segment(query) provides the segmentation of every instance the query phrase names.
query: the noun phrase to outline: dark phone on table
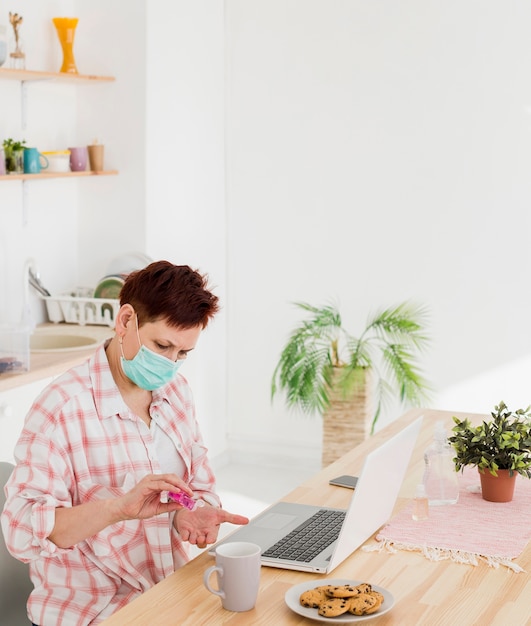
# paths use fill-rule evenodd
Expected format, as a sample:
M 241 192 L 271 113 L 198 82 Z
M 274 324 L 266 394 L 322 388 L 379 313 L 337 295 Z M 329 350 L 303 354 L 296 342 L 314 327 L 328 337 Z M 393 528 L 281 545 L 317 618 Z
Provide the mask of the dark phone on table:
M 356 484 L 359 477 L 348 475 L 343 475 L 338 477 L 334 478 L 329 481 L 329 484 L 348 488 L 355 489 Z

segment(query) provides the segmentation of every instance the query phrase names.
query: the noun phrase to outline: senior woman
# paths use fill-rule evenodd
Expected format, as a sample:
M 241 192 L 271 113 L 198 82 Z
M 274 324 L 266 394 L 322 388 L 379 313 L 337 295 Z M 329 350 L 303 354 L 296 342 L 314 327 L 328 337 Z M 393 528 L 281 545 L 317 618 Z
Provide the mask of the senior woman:
M 7 501 L 2 514 L 2 526 L 8 549 L 16 558 L 29 563 L 34 590 L 28 600 L 28 614 L 35 626 L 83 626 L 97 624 L 188 561 L 187 543 L 203 547 L 216 541 L 220 523 L 246 524 L 249 519 L 224 511 L 215 492 L 215 481 L 197 423 L 189 384 L 177 371 L 218 309 L 218 298 L 208 290 L 206 277 L 188 267 L 159 261 L 129 275 L 120 293 L 120 307 L 115 319 L 115 336 L 100 347 L 90 359 L 57 378 L 38 396 L 26 418 L 24 428 L 15 449 L 16 467 L 6 486 Z M 199 502 L 192 510 L 168 498 L 168 493 L 181 493 Z

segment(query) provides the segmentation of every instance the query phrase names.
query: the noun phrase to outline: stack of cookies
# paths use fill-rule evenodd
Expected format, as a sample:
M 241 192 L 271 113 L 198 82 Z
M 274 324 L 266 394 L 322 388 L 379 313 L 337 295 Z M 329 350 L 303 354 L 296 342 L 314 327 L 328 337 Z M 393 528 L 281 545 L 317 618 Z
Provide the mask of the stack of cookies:
M 330 585 L 318 586 L 302 593 L 300 597 L 300 604 L 305 607 L 317 609 L 320 616 L 333 618 L 348 612 L 357 616 L 366 615 L 374 613 L 379 609 L 384 600 L 383 595 L 377 591 L 373 590 L 370 584 L 364 583 L 357 585 L 342 585 L 336 586 Z

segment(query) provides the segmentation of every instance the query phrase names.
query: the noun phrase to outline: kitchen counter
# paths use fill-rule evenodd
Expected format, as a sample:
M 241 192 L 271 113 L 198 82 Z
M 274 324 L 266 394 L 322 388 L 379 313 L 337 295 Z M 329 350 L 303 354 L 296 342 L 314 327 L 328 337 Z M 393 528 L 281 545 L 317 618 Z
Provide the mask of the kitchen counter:
M 0 392 L 18 387 L 46 378 L 56 376 L 87 359 L 102 342 L 114 335 L 114 329 L 106 326 L 68 324 L 64 323 L 55 324 L 51 323 L 38 325 L 39 330 L 56 334 L 70 334 L 94 337 L 98 343 L 76 350 L 40 352 L 30 352 L 30 368 L 28 372 L 16 373 L 6 373 L 0 374 Z

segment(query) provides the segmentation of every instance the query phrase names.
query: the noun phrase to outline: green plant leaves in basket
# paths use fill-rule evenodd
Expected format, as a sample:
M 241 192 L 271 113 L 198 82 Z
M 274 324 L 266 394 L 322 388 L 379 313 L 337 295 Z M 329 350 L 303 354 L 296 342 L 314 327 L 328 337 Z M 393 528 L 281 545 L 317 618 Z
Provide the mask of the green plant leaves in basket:
M 417 405 L 428 398 L 429 385 L 420 373 L 416 360 L 418 353 L 427 345 L 428 340 L 424 333 L 425 308 L 406 302 L 379 312 L 372 316 L 359 336 L 351 335 L 344 327 L 340 312 L 335 304 L 316 307 L 304 302 L 296 302 L 296 306 L 309 315 L 292 332 L 282 351 L 271 380 L 271 398 L 283 390 L 288 407 L 297 407 L 306 413 L 322 413 L 329 407 L 332 384 L 345 396 L 365 378 L 359 374 L 366 369 L 370 369 L 375 380 L 376 409 L 372 422 L 372 432 L 385 402 L 394 395 L 402 401 Z

